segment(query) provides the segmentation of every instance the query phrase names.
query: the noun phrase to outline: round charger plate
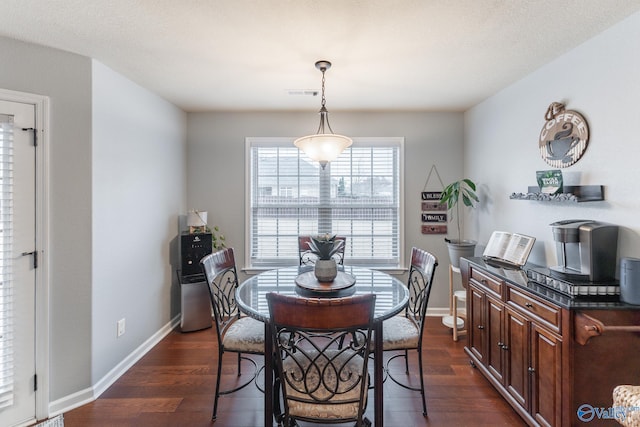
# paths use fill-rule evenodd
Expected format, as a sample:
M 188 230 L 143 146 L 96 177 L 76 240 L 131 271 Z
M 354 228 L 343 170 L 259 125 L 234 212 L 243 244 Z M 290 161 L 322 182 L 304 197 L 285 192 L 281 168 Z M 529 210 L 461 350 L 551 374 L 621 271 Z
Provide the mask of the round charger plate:
M 337 275 L 333 282 L 319 282 L 315 276 L 314 271 L 310 271 L 298 275 L 295 280 L 296 285 L 304 289 L 315 292 L 334 292 L 351 287 L 351 286 L 355 285 L 356 281 L 355 277 L 342 271 L 338 271 Z

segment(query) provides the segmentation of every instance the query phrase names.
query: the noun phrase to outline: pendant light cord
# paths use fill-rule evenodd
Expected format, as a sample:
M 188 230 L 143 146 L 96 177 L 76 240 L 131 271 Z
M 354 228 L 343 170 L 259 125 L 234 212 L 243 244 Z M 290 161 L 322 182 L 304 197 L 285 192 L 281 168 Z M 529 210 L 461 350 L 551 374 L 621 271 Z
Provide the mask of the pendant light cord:
M 325 122 L 331 134 L 334 133 L 331 127 L 329 122 L 328 111 L 326 108 L 325 85 L 325 74 L 327 68 L 323 67 L 319 69 L 322 73 L 322 94 L 320 114 L 320 122 L 319 127 L 317 133 L 320 134 L 325 134 Z

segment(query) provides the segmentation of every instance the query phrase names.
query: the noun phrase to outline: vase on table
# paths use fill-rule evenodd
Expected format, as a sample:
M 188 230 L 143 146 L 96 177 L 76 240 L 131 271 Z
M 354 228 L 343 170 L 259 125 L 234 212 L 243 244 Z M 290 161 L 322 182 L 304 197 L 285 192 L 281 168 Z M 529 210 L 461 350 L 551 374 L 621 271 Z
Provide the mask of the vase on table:
M 319 282 L 332 282 L 336 278 L 337 274 L 337 265 L 336 260 L 330 259 L 328 260 L 317 260 L 315 264 L 314 271 L 315 276 Z

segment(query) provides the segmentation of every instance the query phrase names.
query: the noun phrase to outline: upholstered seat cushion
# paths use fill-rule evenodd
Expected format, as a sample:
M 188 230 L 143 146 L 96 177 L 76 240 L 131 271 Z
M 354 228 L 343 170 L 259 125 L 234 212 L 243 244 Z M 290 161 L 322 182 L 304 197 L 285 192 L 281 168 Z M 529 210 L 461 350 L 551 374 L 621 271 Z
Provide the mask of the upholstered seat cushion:
M 613 393 L 613 408 L 619 408 L 624 411 L 624 415 L 620 412 L 621 417 L 617 419 L 618 423 L 630 427 L 640 427 L 640 386 L 628 385 L 619 385 L 614 388 Z
M 242 317 L 231 325 L 224 335 L 222 342 L 225 350 L 230 351 L 253 353 L 264 353 L 265 340 L 264 335 L 264 323 L 249 317 Z
M 368 390 L 368 375 L 362 378 L 363 368 L 363 358 L 349 350 L 343 350 L 338 356 L 338 351 L 331 350 L 317 358 L 318 352 L 313 350 L 303 352 L 297 351 L 291 356 L 283 360 L 283 372 L 287 382 L 286 389 L 289 412 L 292 417 L 300 417 L 326 419 L 356 419 L 358 412 L 358 406 L 362 384 Z M 326 368 L 329 358 L 333 359 L 333 364 L 336 369 Z M 340 371 L 341 381 L 336 384 L 336 370 Z M 302 391 L 313 390 L 312 397 Z M 316 366 L 310 368 L 312 360 L 316 359 Z M 324 377 L 321 383 L 319 372 L 324 372 Z M 337 393 L 332 396 L 331 390 L 337 387 Z M 364 402 L 365 408 L 367 395 L 365 391 Z M 306 374 L 302 375 L 303 370 Z
M 384 321 L 383 326 L 383 351 L 396 350 L 417 348 L 419 336 L 419 327 L 413 320 L 403 315 L 398 315 Z

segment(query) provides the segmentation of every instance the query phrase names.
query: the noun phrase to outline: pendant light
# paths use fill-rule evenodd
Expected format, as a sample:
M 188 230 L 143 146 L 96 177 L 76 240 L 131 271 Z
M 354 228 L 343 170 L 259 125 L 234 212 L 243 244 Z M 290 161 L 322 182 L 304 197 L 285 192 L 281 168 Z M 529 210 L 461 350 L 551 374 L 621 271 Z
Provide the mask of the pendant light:
M 342 135 L 334 134 L 329 122 L 328 111 L 325 106 L 326 102 L 325 93 L 325 73 L 331 66 L 331 62 L 323 60 L 315 62 L 315 67 L 322 72 L 322 96 L 320 113 L 320 123 L 316 134 L 304 136 L 295 140 L 294 145 L 300 149 L 311 159 L 319 162 L 324 170 L 327 163 L 334 160 L 348 147 L 352 145 L 352 139 Z M 329 131 L 325 131 L 325 123 Z

